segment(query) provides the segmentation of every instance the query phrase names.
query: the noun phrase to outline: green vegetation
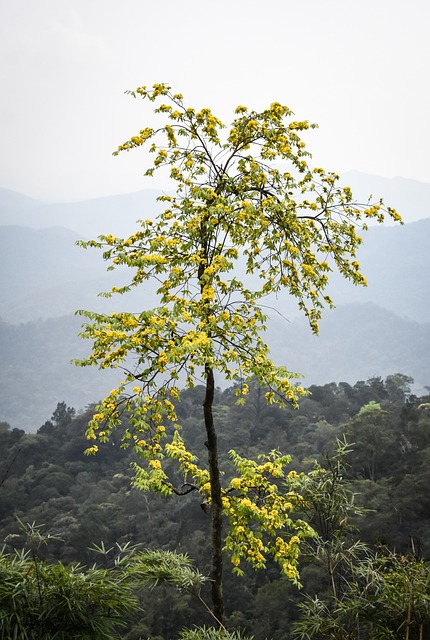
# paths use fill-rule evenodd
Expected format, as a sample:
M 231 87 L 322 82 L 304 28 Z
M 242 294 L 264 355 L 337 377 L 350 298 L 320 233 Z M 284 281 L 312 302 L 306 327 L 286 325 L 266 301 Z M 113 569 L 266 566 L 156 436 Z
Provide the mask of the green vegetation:
M 247 406 L 236 406 L 235 387 L 216 392 L 216 416 L 220 424 L 220 446 L 223 454 L 232 448 L 253 459 L 259 451 L 278 447 L 291 452 L 293 469 L 306 473 L 309 484 L 302 493 L 308 507 L 303 514 L 319 535 L 307 544 L 299 565 L 302 589 L 298 589 L 282 576 L 274 562 L 268 562 L 266 571 L 254 572 L 244 566 L 244 576 L 236 577 L 225 571 L 226 628 L 242 630 L 257 640 L 268 638 L 279 640 L 312 637 L 335 638 L 350 625 L 351 638 L 386 637 L 404 639 L 410 610 L 410 640 L 418 638 L 421 623 L 424 635 L 429 631 L 426 609 L 429 596 L 429 511 L 430 395 L 418 398 L 410 394 L 410 378 L 395 374 L 384 380 L 376 378 L 351 385 L 344 383 L 312 387 L 298 410 L 284 409 L 263 402 L 265 390 L 251 382 Z M 122 451 L 119 440 L 101 446 L 97 457 L 84 457 L 82 453 L 86 446 L 84 431 L 93 410 L 79 415 L 60 402 L 51 418 L 34 435 L 0 425 L 0 537 L 10 555 L 25 548 L 25 538 L 15 515 L 23 522 L 44 523 L 46 535 L 56 535 L 38 551 L 41 562 L 79 563 L 86 566 L 112 567 L 112 562 L 89 548 L 103 541 L 106 549 L 138 544 L 141 548 L 156 551 L 178 551 L 189 556 L 203 574 L 210 572 L 210 559 L 206 542 L 211 530 L 209 516 L 200 506 L 203 498 L 194 491 L 178 500 L 173 496 L 148 495 L 130 487 L 132 471 L 129 465 L 138 458 L 132 450 Z M 120 637 L 130 640 L 178 637 L 183 628 L 212 627 L 212 617 L 195 594 L 166 585 L 151 590 L 148 583 L 136 593 L 142 609 L 130 616 Z M 177 408 L 180 419 L 195 428 L 193 447 L 204 452 L 199 433 L 204 387 L 182 390 Z M 368 636 L 377 617 L 386 626 L 392 622 L 391 635 Z M 352 451 L 336 458 L 336 437 L 342 441 L 345 435 Z M 203 582 L 200 595 L 205 602 L 211 601 L 207 582 Z M 329 574 L 327 558 L 337 557 L 335 571 Z M 361 636 L 357 636 L 357 608 L 361 611 Z M 315 629 L 298 624 L 314 619 Z M 331 518 L 320 517 L 332 506 Z M 332 577 L 339 586 L 333 596 Z
M 51 536 L 45 536 L 35 524 L 25 526 L 20 523 L 27 539 L 28 550 L 8 552 L 5 546 L 0 552 L 0 630 L 2 638 L 18 638 L 25 640 L 108 640 L 117 637 L 117 628 L 126 626 L 126 617 L 139 610 L 137 594 L 143 588 L 165 583 L 192 594 L 208 609 L 200 595 L 201 588 L 206 578 L 193 568 L 187 556 L 167 551 L 141 551 L 127 543 L 108 550 L 103 544 L 93 550 L 103 555 L 103 560 L 110 561 L 110 566 L 102 567 L 95 565 L 89 568 L 75 562 L 66 566 L 62 562 L 51 563 L 38 557 L 40 546 L 49 543 Z
M 29 550 L 8 552 L 4 547 L 0 554 L 0 633 L 2 638 L 29 640 L 80 640 L 84 639 L 105 640 L 115 637 L 114 633 L 117 627 L 124 626 L 126 616 L 137 608 L 137 598 L 125 571 L 94 567 L 88 568 L 76 563 L 66 566 L 62 562 L 50 563 L 38 558 L 38 547 L 50 539 L 45 538 L 38 527 L 33 524 L 26 528 Z

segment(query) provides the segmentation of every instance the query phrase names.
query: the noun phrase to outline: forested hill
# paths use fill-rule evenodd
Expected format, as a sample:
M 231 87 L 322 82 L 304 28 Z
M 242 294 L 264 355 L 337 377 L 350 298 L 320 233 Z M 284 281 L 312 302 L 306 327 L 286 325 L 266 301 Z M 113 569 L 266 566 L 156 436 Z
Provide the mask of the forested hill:
M 384 376 L 401 372 L 414 378 L 414 392 L 423 394 L 430 381 L 430 364 L 428 356 L 430 341 L 430 323 L 420 324 L 399 317 L 372 304 L 357 304 L 342 307 L 327 313 L 321 324 L 321 334 L 313 337 L 305 320 L 297 320 L 292 323 L 277 315 L 272 317 L 267 335 L 276 361 L 293 371 L 303 373 L 306 385 L 345 381 L 351 384 L 356 380 L 366 380 L 380 373 Z M 0 418 L 13 426 L 33 432 L 49 417 L 59 397 L 78 410 L 102 399 L 117 382 L 120 374 L 113 371 L 99 371 L 95 368 L 78 368 L 69 362 L 74 358 L 84 357 L 90 345 L 78 337 L 81 319 L 73 316 L 36 321 L 18 326 L 0 323 L 0 351 L 2 355 L 2 366 L 0 370 Z M 218 379 L 216 384 L 224 386 L 223 379 Z
M 430 481 L 430 399 L 428 395 L 418 398 L 410 394 L 410 379 L 397 374 L 384 380 L 377 377 L 365 383 L 314 386 L 298 411 L 258 402 L 262 390 L 251 384 L 247 406 L 236 406 L 234 388 L 216 392 L 215 416 L 220 429 L 220 449 L 222 460 L 232 447 L 241 455 L 253 457 L 276 448 L 292 455 L 291 470 L 307 472 L 314 468 L 315 458 L 322 462 L 334 452 L 336 437 L 355 443 L 345 461 L 345 481 L 356 495 L 355 501 L 369 510 L 356 522 L 355 537 L 373 546 L 378 543 L 405 555 L 413 541 L 415 553 L 425 558 L 430 555 L 430 502 L 428 488 Z M 130 488 L 130 462 L 136 459 L 132 451 L 121 449 L 116 436 L 111 443 L 101 446 L 97 456 L 82 456 L 87 444 L 84 433 L 91 411 L 80 415 L 60 401 L 50 420 L 39 426 L 38 434 L 28 434 L 0 423 L 0 543 L 21 547 L 19 520 L 44 525 L 45 533 L 59 535 L 40 553 L 65 562 L 78 560 L 87 564 L 99 559 L 89 551 L 89 546 L 103 542 L 107 548 L 128 542 L 148 547 L 188 552 L 202 573 L 208 570 L 209 517 L 200 506 L 202 497 L 196 492 L 183 496 L 158 497 Z M 243 628 L 257 640 L 290 640 L 292 624 L 299 614 L 297 605 L 316 593 L 322 600 L 328 585 L 324 572 L 316 561 L 308 563 L 304 556 L 301 565 L 302 591 L 297 590 L 270 564 L 265 571 L 247 571 L 243 577 L 233 576 L 226 559 L 226 603 L 229 628 Z M 151 590 L 144 593 L 143 610 L 123 635 L 124 640 L 176 637 L 182 627 L 209 622 L 202 607 L 185 594 L 173 591 Z M 182 392 L 177 415 L 191 436 L 191 448 L 200 456 L 207 456 L 201 431 L 203 386 Z M 226 462 L 223 467 L 227 476 L 232 471 Z
M 57 397 L 80 409 L 104 396 L 114 379 L 93 369 L 77 369 L 70 364 L 70 359 L 84 357 L 90 345 L 78 338 L 81 321 L 71 315 L 78 308 L 139 311 L 155 304 L 154 285 L 134 290 L 132 294 L 107 300 L 96 295 L 126 280 L 125 272 L 107 274 L 101 255 L 94 251 L 85 251 L 75 246 L 77 234 L 61 228 L 39 230 L 16 227 L 0 227 L 0 241 L 4 249 L 0 258 L 0 282 L 3 296 L 0 302 L 0 350 L 3 364 L 0 375 L 0 418 L 17 427 L 32 431 L 49 416 Z M 306 385 L 367 379 L 378 373 L 385 376 L 400 371 L 414 378 L 416 392 L 421 394 L 430 383 L 430 365 L 427 354 L 430 350 L 430 218 L 400 227 L 370 228 L 360 256 L 369 286 L 363 289 L 342 281 L 333 274 L 332 296 L 339 308 L 324 313 L 318 338 L 312 335 L 305 320 L 299 318 L 290 298 L 268 300 L 266 311 L 270 318 L 266 338 L 278 363 L 305 376 Z

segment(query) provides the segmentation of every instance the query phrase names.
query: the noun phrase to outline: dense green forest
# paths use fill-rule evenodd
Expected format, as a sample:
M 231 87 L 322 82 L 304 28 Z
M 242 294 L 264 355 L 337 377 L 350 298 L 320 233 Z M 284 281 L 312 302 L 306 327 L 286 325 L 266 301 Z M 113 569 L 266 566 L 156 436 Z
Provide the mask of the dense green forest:
M 346 556 L 357 557 L 358 539 L 373 551 L 395 552 L 404 564 L 411 558 L 415 571 L 430 555 L 430 465 L 430 396 L 417 397 L 411 394 L 411 378 L 398 374 L 366 381 L 312 386 L 298 409 L 282 409 L 264 403 L 264 390 L 252 384 L 246 406 L 237 406 L 234 387 L 217 392 L 215 411 L 220 430 L 220 449 L 225 452 L 233 448 L 239 453 L 251 457 L 276 449 L 292 455 L 291 470 L 312 475 L 319 468 L 318 483 L 304 495 L 309 521 L 326 543 L 334 537 Z M 56 535 L 40 552 L 45 559 L 67 563 L 80 562 L 88 566 L 98 560 L 90 545 L 103 543 L 108 548 L 129 542 L 147 549 L 175 550 L 189 555 L 200 572 L 208 573 L 209 553 L 207 542 L 210 524 L 198 494 L 162 497 L 144 493 L 130 486 L 133 450 L 121 448 L 117 435 L 94 456 L 83 456 L 87 444 L 85 432 L 92 410 L 80 414 L 60 401 L 51 417 L 34 435 L 0 423 L 0 539 L 8 551 L 25 545 L 20 522 L 42 524 L 46 534 Z M 240 578 L 227 571 L 225 589 L 228 627 L 243 630 L 257 640 L 305 637 L 300 620 L 309 619 L 309 607 L 329 601 L 330 583 L 312 541 L 300 564 L 302 590 L 292 585 L 273 564 L 260 571 L 247 570 Z M 121 637 L 127 640 L 177 638 L 182 628 L 212 623 L 201 603 L 182 591 L 165 587 L 141 592 L 142 609 L 130 619 Z M 201 439 L 203 386 L 183 391 L 177 411 L 182 422 Z M 332 500 L 343 495 L 348 505 L 348 517 L 355 528 L 344 529 L 339 513 L 327 515 L 327 496 Z M 342 569 L 342 584 L 358 585 L 354 571 Z M 404 638 L 406 614 L 399 623 L 396 637 Z M 336 439 L 350 444 L 336 455 Z M 204 442 L 195 441 L 194 448 L 204 454 Z M 313 637 L 335 637 L 333 630 Z M 426 604 L 428 608 L 428 572 L 426 568 Z M 384 556 L 392 571 L 394 560 Z M 410 640 L 416 637 L 412 620 Z M 331 530 L 327 523 L 338 522 Z M 223 472 L 229 474 L 228 462 Z M 360 580 L 364 580 L 362 563 Z

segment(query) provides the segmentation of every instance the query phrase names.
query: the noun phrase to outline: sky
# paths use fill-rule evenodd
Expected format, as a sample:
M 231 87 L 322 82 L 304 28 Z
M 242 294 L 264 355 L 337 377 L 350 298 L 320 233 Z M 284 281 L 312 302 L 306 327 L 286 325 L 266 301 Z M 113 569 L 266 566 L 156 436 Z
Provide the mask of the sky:
M 49 202 L 72 201 L 165 186 L 143 177 L 146 156 L 142 149 L 113 158 L 112 151 L 150 122 L 150 105 L 125 95 L 125 90 L 165 81 L 193 107 L 210 107 L 217 116 L 228 123 L 238 103 L 261 110 L 275 100 L 289 106 L 299 118 L 320 124 L 306 139 L 316 166 L 342 173 L 352 169 L 388 178 L 399 176 L 430 183 L 430 165 L 427 151 L 430 146 L 430 85 L 428 81 L 430 5 L 427 0 L 293 0 L 149 0 L 0 0 L 0 186 Z

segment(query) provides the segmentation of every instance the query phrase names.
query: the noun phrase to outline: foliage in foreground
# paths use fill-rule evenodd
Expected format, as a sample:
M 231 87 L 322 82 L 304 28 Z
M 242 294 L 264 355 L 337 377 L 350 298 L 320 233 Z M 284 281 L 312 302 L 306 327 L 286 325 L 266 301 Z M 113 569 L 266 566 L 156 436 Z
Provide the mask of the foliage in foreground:
M 338 441 L 336 453 L 310 473 L 304 497 L 309 517 L 318 535 L 307 543 L 307 560 L 314 568 L 322 570 L 322 585 L 326 574 L 326 588 L 319 593 L 305 595 L 299 607 L 302 615 L 293 627 L 293 636 L 301 640 L 412 640 L 425 638 L 430 628 L 430 574 L 428 562 L 382 549 L 376 552 L 355 538 L 352 520 L 364 511 L 355 505 L 355 496 L 345 474 L 348 455 L 351 451 L 346 441 Z M 195 596 L 209 610 L 201 595 L 201 590 L 207 579 L 195 569 L 186 555 L 158 550 L 142 551 L 128 544 L 109 549 L 102 545 L 95 548 L 109 568 L 53 564 L 38 559 L 38 547 L 48 541 L 35 525 L 27 525 L 28 550 L 9 552 L 4 548 L 0 554 L 0 629 L 2 637 L 35 640 L 73 639 L 110 640 L 117 637 L 116 632 L 138 608 L 137 594 L 143 588 L 153 588 L 165 584 Z M 180 632 L 178 640 L 241 640 L 243 634 L 220 627 L 193 627 Z
M 0 637 L 21 640 L 111 640 L 118 637 L 118 629 L 126 626 L 131 615 L 139 610 L 138 592 L 145 588 L 154 587 L 160 584 L 170 585 L 196 596 L 205 607 L 209 609 L 199 593 L 206 578 L 195 569 L 186 555 L 167 551 L 149 550 L 141 551 L 136 547 L 127 544 L 123 546 L 117 545 L 115 549 L 106 549 L 104 544 L 93 549 L 103 557 L 107 567 L 96 565 L 88 568 L 76 562 L 67 566 L 60 562 L 54 563 L 39 559 L 38 552 L 40 545 L 47 544 L 50 537 L 42 534 L 41 527 L 34 524 L 22 526 L 26 533 L 29 549 L 16 549 L 8 552 L 5 545 L 0 552 Z
M 8 552 L 4 547 L 0 555 L 0 634 L 2 638 L 25 640 L 107 640 L 116 637 L 116 629 L 125 625 L 125 621 L 129 614 L 137 609 L 138 601 L 131 585 L 127 583 L 119 572 L 94 566 L 90 568 L 77 564 L 66 566 L 60 562 L 53 564 L 38 559 L 34 549 Z M 32 526 L 30 531 L 32 542 L 40 535 L 38 529 Z
M 314 594 L 307 594 L 299 606 L 300 617 L 294 626 L 295 639 L 302 640 L 408 640 L 426 638 L 430 631 L 430 564 L 412 554 L 402 555 L 381 547 L 375 551 L 358 539 L 354 524 L 355 517 L 364 515 L 364 510 L 355 503 L 356 497 L 346 476 L 349 456 L 354 453 L 345 440 L 338 441 L 335 455 L 327 458 L 325 466 L 317 465 L 315 471 L 310 474 L 305 498 L 310 506 L 312 522 L 318 534 L 308 545 L 308 561 L 321 570 L 324 584 L 325 575 L 326 588 Z M 373 409 L 371 402 L 368 407 Z
M 179 640 L 246 640 L 252 640 L 252 636 L 245 636 L 239 631 L 230 632 L 224 629 L 217 629 L 213 627 L 195 627 L 197 628 L 184 630 L 179 636 Z

